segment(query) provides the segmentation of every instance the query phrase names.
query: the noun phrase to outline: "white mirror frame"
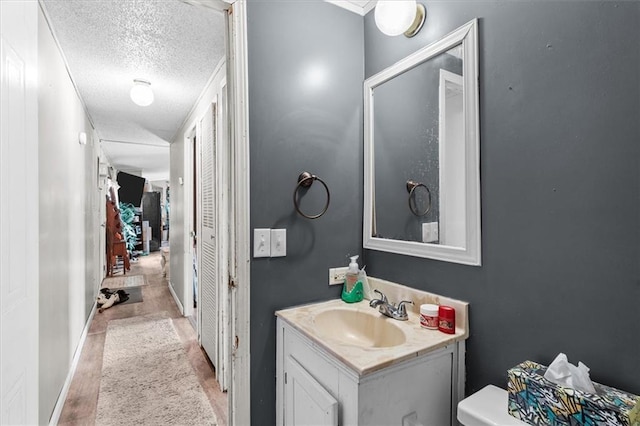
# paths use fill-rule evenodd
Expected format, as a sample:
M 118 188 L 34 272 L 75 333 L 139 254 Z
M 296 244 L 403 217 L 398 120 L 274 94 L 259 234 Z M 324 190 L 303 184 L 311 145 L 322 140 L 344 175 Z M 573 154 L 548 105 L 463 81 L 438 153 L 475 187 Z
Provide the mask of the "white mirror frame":
M 481 226 L 480 201 L 479 124 L 478 55 L 477 19 L 474 19 L 435 42 L 408 56 L 366 80 L 364 86 L 364 196 L 363 247 L 370 249 L 477 266 L 481 265 Z M 373 90 L 390 79 L 446 51 L 462 42 L 463 48 L 464 120 L 464 130 L 466 162 L 465 166 L 466 240 L 465 247 L 457 247 L 409 241 L 396 240 L 373 237 L 375 189 L 374 168 Z

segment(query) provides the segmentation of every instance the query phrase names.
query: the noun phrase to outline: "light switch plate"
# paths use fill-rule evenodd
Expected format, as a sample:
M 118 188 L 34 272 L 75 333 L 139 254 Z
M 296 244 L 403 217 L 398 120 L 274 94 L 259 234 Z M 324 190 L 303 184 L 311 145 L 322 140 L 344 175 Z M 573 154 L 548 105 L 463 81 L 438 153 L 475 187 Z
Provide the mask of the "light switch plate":
M 438 222 L 431 222 L 427 223 L 422 223 L 422 242 L 426 243 L 437 242 L 439 239 Z
M 286 229 L 271 229 L 271 246 L 270 251 L 271 257 L 282 257 L 286 256 Z
M 253 258 L 265 257 L 270 257 L 271 244 L 270 240 L 271 234 L 270 229 L 265 229 L 255 228 L 254 231 L 254 242 L 253 240 L 254 253 Z

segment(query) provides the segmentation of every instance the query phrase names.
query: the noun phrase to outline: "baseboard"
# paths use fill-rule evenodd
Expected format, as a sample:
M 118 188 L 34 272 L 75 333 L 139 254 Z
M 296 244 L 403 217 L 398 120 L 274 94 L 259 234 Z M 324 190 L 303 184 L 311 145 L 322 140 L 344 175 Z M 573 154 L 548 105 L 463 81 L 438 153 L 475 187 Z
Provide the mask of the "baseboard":
M 184 316 L 185 313 L 184 308 L 182 304 L 174 291 L 172 283 L 171 284 L 170 280 L 168 284 L 169 290 L 181 314 Z
M 64 384 L 59 395 L 49 422 L 49 426 L 54 426 L 58 424 L 67 395 L 73 378 L 79 362 L 83 347 L 87 337 L 89 329 L 96 311 L 97 310 L 97 306 L 94 302 L 93 307 L 87 320 L 74 354 L 71 365 Z

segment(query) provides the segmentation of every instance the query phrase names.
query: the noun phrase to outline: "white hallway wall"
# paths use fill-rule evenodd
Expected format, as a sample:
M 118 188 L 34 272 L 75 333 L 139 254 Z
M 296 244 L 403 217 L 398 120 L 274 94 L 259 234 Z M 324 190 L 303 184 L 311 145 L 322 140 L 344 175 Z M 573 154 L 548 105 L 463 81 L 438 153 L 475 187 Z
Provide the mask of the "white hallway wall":
M 102 275 L 100 257 L 104 250 L 100 247 L 101 215 L 104 196 L 98 188 L 97 165 L 100 149 L 98 140 L 70 79 L 61 55 L 43 15 L 39 10 L 38 28 L 39 58 L 39 159 L 40 293 L 40 319 L 39 323 L 40 349 L 40 402 L 39 414 L 40 424 L 48 422 L 70 369 L 71 363 L 93 304 Z M 78 132 L 87 133 L 87 145 L 79 145 Z
M 170 250 L 173 255 L 170 258 L 170 283 L 177 297 L 183 302 L 184 282 L 184 257 L 188 248 L 185 243 L 186 233 L 187 233 L 185 223 L 186 219 L 184 198 L 185 196 L 184 186 L 179 183 L 179 179 L 186 179 L 184 168 L 184 141 L 181 137 L 177 137 L 170 146 L 170 235 L 169 240 Z

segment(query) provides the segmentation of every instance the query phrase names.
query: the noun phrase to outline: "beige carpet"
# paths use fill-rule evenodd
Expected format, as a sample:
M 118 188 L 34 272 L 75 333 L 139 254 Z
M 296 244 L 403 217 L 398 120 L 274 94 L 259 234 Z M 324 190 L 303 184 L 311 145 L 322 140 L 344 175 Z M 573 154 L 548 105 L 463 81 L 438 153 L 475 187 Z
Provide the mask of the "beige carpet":
M 171 319 L 155 315 L 110 321 L 107 329 L 96 419 L 96 425 L 216 425 L 217 421 L 209 401 L 192 369 Z
M 146 278 L 144 275 L 134 275 L 132 276 L 121 276 L 104 278 L 101 287 L 104 288 L 115 288 L 134 287 L 138 286 L 147 285 Z

